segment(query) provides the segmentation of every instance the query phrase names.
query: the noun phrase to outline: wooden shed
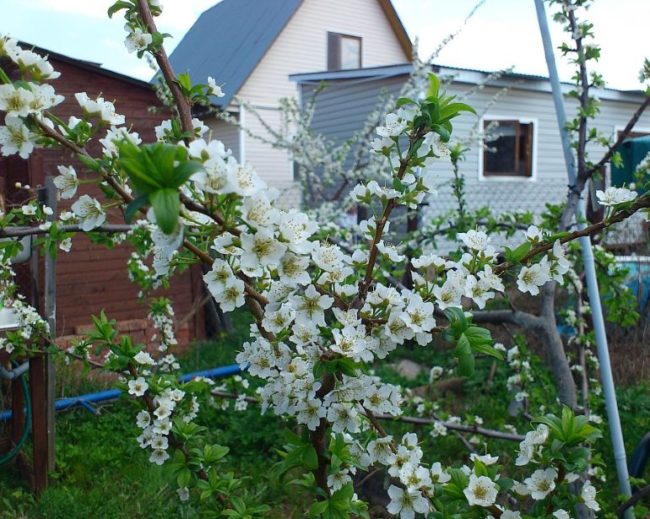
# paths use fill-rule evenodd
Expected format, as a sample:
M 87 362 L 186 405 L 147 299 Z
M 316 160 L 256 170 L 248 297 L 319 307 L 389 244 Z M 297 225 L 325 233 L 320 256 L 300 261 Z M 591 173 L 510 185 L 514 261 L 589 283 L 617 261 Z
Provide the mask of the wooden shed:
M 57 337 L 65 342 L 66 337 L 83 332 L 91 322 L 91 316 L 104 310 L 109 317 L 117 320 L 121 330 L 134 334 L 139 341 L 153 332 L 147 318 L 148 308 L 137 300 L 139 288 L 128 279 L 127 260 L 131 252 L 127 244 L 111 249 L 93 243 L 86 237 L 79 234 L 74 238 L 71 252 L 58 254 L 56 265 L 56 277 Z M 34 48 L 37 52 L 48 55 L 54 68 L 62 75 L 52 83 L 58 93 L 65 96 L 65 101 L 52 111 L 65 121 L 72 115 L 80 116 L 80 109 L 73 94 L 85 91 L 91 97 L 100 96 L 115 102 L 117 112 L 126 115 L 127 125 L 140 134 L 144 142 L 154 142 L 154 126 L 170 115 L 162 107 L 151 85 L 145 82 L 101 68 L 98 64 L 79 60 L 42 49 Z M 9 205 L 22 203 L 27 195 L 26 190 L 16 188 L 16 183 L 35 187 L 43 184 L 47 175 L 57 176 L 57 165 L 73 165 L 82 179 L 84 175 L 84 168 L 71 152 L 58 148 L 36 150 L 26 162 L 17 156 L 0 157 L 0 191 Z M 191 339 L 203 337 L 205 328 L 202 308 L 199 303 L 204 299 L 200 267 L 186 271 L 172 280 L 170 289 L 162 293 L 172 298 L 177 320 L 177 335 L 181 344 L 187 344 Z M 19 280 L 26 296 L 34 290 L 28 266 L 22 265 L 19 269 Z M 98 187 L 85 185 L 80 192 L 98 196 Z M 107 220 L 111 223 L 124 223 L 119 213 L 112 213 Z M 91 153 L 100 151 L 101 147 L 96 140 L 87 147 Z M 59 201 L 59 210 L 70 208 L 68 201 Z

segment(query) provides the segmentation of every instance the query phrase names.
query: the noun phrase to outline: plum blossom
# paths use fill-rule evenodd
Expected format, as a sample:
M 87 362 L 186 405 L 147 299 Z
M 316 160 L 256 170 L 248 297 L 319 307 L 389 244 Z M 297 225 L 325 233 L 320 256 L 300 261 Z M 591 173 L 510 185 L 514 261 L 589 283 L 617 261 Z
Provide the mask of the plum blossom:
M 15 117 L 7 115 L 5 118 L 5 126 L 0 126 L 0 154 L 7 156 L 18 153 L 21 158 L 28 159 L 34 148 L 35 144 L 34 140 L 35 136 L 22 121 L 19 117 Z
M 71 199 L 76 193 L 79 183 L 75 169 L 71 166 L 65 166 L 59 165 L 57 168 L 60 174 L 61 175 L 56 176 L 53 181 L 59 192 L 60 197 L 64 199 Z
M 80 93 L 76 93 L 75 96 L 76 100 L 84 111 L 91 115 L 98 115 L 103 122 L 117 126 L 125 123 L 125 116 L 116 113 L 114 104 L 109 101 L 105 101 L 102 97 L 98 97 L 94 100 L 90 99 L 88 95 L 84 92 Z
M 134 380 L 130 380 L 128 383 L 129 390 L 129 394 L 136 396 L 142 396 L 146 392 L 148 388 L 148 384 L 143 377 L 139 377 Z
M 524 233 L 526 239 L 533 244 L 543 240 L 543 235 L 541 230 L 535 225 L 531 225 Z
M 296 311 L 296 322 L 300 324 L 312 323 L 318 326 L 326 326 L 324 310 L 329 309 L 335 300 L 330 296 L 326 295 L 322 295 L 316 290 L 315 286 L 310 284 L 302 295 L 294 295 L 289 298 L 289 302 Z
M 229 312 L 241 306 L 245 303 L 245 285 L 243 281 L 233 276 L 227 280 L 222 289 L 211 293 L 216 301 L 219 303 L 224 312 Z
M 388 512 L 395 515 L 399 514 L 400 519 L 413 519 L 416 513 L 425 514 L 429 512 L 430 506 L 429 501 L 418 491 L 406 491 L 392 484 L 387 491 L 391 500 L 387 507 Z
M 586 481 L 583 486 L 581 492 L 581 498 L 586 506 L 592 510 L 596 511 L 600 511 L 600 506 L 596 499 L 596 488 L 588 481 Z
M 635 200 L 638 196 L 636 192 L 624 187 L 617 187 L 611 186 L 604 191 L 600 190 L 596 190 L 596 196 L 600 205 L 607 207 L 615 206 L 619 204 L 630 202 Z
M 547 258 L 545 256 L 542 261 L 529 267 L 523 267 L 520 272 L 517 281 L 518 289 L 522 292 L 528 292 L 532 295 L 539 295 L 539 288 L 549 281 L 551 280 L 551 273 Z
M 288 247 L 276 240 L 271 231 L 264 229 L 260 229 L 254 234 L 243 233 L 241 236 L 241 244 L 242 248 L 241 263 L 242 268 L 252 271 L 258 271 L 260 267 L 277 266 Z
M 125 40 L 125 45 L 129 53 L 138 52 L 145 50 L 150 46 L 153 40 L 152 35 L 144 31 L 138 27 L 131 31 L 127 24 L 125 28 L 129 33 Z
M 0 84 L 0 111 L 6 112 L 7 117 L 25 117 L 34 112 L 31 105 L 34 101 L 34 95 L 32 91 L 21 86 L 16 88 L 13 84 Z
M 376 130 L 377 134 L 381 137 L 395 137 L 400 135 L 405 129 L 407 125 L 407 121 L 395 113 L 390 113 L 386 115 L 385 120 L 384 126 L 378 126 Z
M 488 237 L 486 233 L 482 231 L 469 230 L 468 232 L 464 233 L 459 233 L 458 236 L 468 248 L 478 251 L 482 251 L 486 250 L 488 242 Z
M 556 485 L 555 481 L 556 481 L 558 475 L 556 470 L 552 468 L 546 469 L 537 469 L 530 477 L 525 479 L 524 482 L 528 489 L 532 498 L 536 500 L 541 500 L 546 498 L 548 494 L 554 490 Z
M 445 471 L 444 471 L 440 462 L 436 462 L 432 464 L 430 471 L 432 482 L 435 483 L 443 484 L 451 480 L 451 476 Z
M 225 94 L 222 89 L 221 86 L 217 85 L 215 79 L 211 77 L 207 77 L 208 87 L 208 94 L 211 95 L 215 96 L 220 98 L 225 96 Z
M 72 210 L 80 220 L 81 224 L 81 229 L 86 232 L 90 231 L 102 225 L 106 220 L 106 213 L 99 201 L 87 195 L 82 195 L 71 207 Z
M 469 505 L 487 507 L 493 505 L 496 500 L 498 492 L 496 484 L 489 478 L 485 476 L 478 477 L 474 474 L 470 474 L 469 479 L 469 483 L 463 492 L 469 504 Z

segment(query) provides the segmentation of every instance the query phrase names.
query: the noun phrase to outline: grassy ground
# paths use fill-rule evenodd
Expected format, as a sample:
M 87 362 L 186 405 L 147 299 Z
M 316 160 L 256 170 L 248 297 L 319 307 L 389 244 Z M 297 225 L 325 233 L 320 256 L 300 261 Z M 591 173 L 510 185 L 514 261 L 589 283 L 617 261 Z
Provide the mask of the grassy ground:
M 148 462 L 146 453 L 137 446 L 135 439 L 138 433 L 134 421 L 135 410 L 126 399 L 102 407 L 98 417 L 79 409 L 57 415 L 57 469 L 51 486 L 37 502 L 33 499 L 20 473 L 13 467 L 0 467 L 0 518 L 63 518 L 70 519 L 94 517 L 122 519 L 149 518 L 153 519 L 192 517 L 179 505 L 176 495 L 166 487 L 164 469 Z M 247 486 L 261 493 L 263 500 L 274 507 L 273 517 L 302 517 L 300 497 L 292 490 L 275 485 L 267 476 L 273 463 L 279 459 L 275 449 L 281 447 L 284 425 L 274 416 L 260 416 L 257 409 L 251 408 L 243 412 L 223 411 L 214 408 L 205 410 L 202 419 L 218 442 L 231 448 L 226 468 L 249 478 Z M 498 365 L 491 376 L 492 360 L 482 359 L 477 364 L 476 376 L 454 391 L 434 391 L 428 395 L 440 402 L 443 409 L 452 409 L 455 414 L 474 414 L 489 417 L 486 425 L 500 429 L 507 423 L 513 423 L 507 412 L 510 396 L 505 386 L 508 373 L 504 365 Z M 233 363 L 237 347 L 247 335 L 249 322 L 244 316 L 236 316 L 236 329 L 233 335 L 214 342 L 195 345 L 182 360 L 185 372 Z M 637 385 L 619 390 L 619 400 L 628 453 L 650 427 L 650 385 Z M 426 429 L 421 431 L 425 449 L 443 461 L 456 462 L 467 458 L 468 452 L 454 435 L 432 438 Z M 413 360 L 425 366 L 444 365 L 450 355 L 439 347 L 402 349 L 388 360 L 394 364 L 402 358 Z M 376 371 L 390 381 L 412 387 L 427 385 L 428 373 L 423 373 L 414 381 L 406 381 L 384 363 Z M 66 387 L 66 394 L 78 394 L 103 388 L 100 382 L 82 379 L 76 388 L 70 382 Z M 490 452 L 499 452 L 504 461 L 513 455 L 516 445 L 502 441 L 490 444 Z M 551 380 L 543 376 L 538 380 L 534 390 L 544 399 L 553 394 Z M 616 487 L 611 455 L 605 454 L 609 483 L 606 488 Z M 398 424 L 387 424 L 393 434 L 406 432 L 408 427 Z M 513 420 L 519 430 L 526 430 L 526 423 L 520 418 Z M 603 452 L 610 452 L 606 432 L 602 446 Z M 477 449 L 481 453 L 485 447 L 478 444 Z

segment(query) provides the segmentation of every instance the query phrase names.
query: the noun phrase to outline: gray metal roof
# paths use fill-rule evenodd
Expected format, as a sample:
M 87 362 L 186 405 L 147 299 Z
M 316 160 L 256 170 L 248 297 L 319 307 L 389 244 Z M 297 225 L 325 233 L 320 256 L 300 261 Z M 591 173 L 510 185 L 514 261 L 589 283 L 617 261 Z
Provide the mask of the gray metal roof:
M 398 76 L 406 76 L 412 72 L 412 64 L 396 64 L 377 67 L 291 74 L 289 79 L 299 84 L 317 84 L 323 81 L 338 81 L 342 80 L 363 81 L 383 80 L 387 78 Z M 510 88 L 544 92 L 551 92 L 549 77 L 506 71 L 499 77 L 489 82 L 489 86 Z M 432 64 L 432 70 L 440 75 L 451 76 L 454 82 L 470 84 L 481 84 L 493 72 L 482 70 Z M 601 89 L 593 89 L 592 93 L 601 98 L 615 101 L 636 102 L 646 94 L 641 90 L 620 90 L 609 88 Z M 564 91 L 568 91 L 574 88 L 574 84 L 567 82 L 562 82 Z
M 202 14 L 170 55 L 170 62 L 176 73 L 188 72 L 194 82 L 205 83 L 208 76 L 215 78 L 216 82 L 222 85 L 225 97 L 211 99 L 215 105 L 225 107 L 239 90 L 298 8 L 303 0 L 223 0 Z

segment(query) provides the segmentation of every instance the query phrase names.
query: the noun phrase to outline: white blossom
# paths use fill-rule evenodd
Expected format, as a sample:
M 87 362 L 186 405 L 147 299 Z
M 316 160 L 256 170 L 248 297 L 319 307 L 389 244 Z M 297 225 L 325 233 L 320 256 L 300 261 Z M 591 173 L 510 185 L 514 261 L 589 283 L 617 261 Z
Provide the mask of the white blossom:
M 75 169 L 71 166 L 65 166 L 59 165 L 57 168 L 60 174 L 54 178 L 53 182 L 59 191 L 60 197 L 64 199 L 71 199 L 76 193 L 79 183 Z
M 607 207 L 633 201 L 638 197 L 636 192 L 624 187 L 615 187 L 613 186 L 608 188 L 604 191 L 600 190 L 596 190 L 596 196 L 600 205 Z
M 469 505 L 487 507 L 492 505 L 495 503 L 498 493 L 496 484 L 489 478 L 485 476 L 478 477 L 474 474 L 470 474 L 469 479 L 469 483 L 463 492 L 469 504 Z
M 82 195 L 71 207 L 72 210 L 79 219 L 81 223 L 80 228 L 86 232 L 90 231 L 102 225 L 106 220 L 106 214 L 102 206 L 99 201 L 87 195 Z

